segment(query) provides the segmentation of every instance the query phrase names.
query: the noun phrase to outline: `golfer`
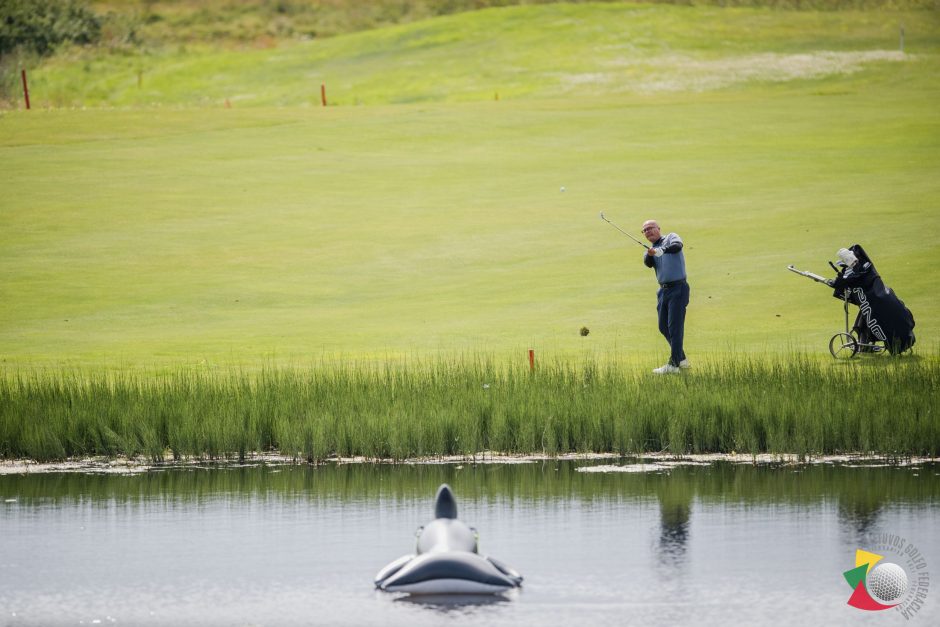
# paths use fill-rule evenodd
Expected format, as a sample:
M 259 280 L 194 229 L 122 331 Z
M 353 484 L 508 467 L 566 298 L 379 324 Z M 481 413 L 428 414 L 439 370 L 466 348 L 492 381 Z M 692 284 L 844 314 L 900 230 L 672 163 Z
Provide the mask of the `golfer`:
M 643 225 L 642 232 L 651 245 L 644 257 L 644 264 L 650 268 L 654 268 L 660 288 L 657 293 L 657 307 L 660 331 L 670 345 L 671 351 L 668 363 L 652 371 L 657 374 L 666 374 L 679 373 L 681 368 L 687 368 L 691 366 L 683 350 L 684 326 L 687 306 L 689 302 L 690 290 L 687 281 L 682 239 L 675 233 L 670 233 L 663 238 L 658 223 L 654 220 L 647 220 Z

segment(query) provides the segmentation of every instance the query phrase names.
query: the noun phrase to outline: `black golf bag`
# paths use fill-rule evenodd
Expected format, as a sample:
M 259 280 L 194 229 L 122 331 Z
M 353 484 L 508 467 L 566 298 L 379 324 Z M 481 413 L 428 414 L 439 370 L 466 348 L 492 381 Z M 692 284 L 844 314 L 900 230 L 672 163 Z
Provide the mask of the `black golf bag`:
M 886 349 L 892 354 L 902 353 L 912 347 L 915 342 L 914 330 L 915 322 L 912 313 L 890 288 L 886 287 L 870 259 L 862 247 L 856 244 L 849 248 L 858 260 L 852 268 L 843 265 L 838 270 L 838 274 L 832 284 L 834 288 L 833 296 L 841 300 L 848 298 L 848 302 L 860 308 L 853 327 L 853 331 L 863 347 L 859 350 L 864 352 L 864 345 L 870 345 L 877 341 L 883 341 Z

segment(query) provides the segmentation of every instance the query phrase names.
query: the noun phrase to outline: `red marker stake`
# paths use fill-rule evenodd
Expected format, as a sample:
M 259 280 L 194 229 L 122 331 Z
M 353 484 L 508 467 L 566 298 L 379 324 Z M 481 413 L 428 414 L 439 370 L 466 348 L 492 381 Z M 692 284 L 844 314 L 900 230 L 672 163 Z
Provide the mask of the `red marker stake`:
M 325 84 L 321 84 L 321 96 L 322 106 L 325 107 L 327 106 L 327 101 L 326 97 Z
M 534 349 L 529 349 L 528 354 L 529 358 L 530 370 L 534 371 Z
M 26 72 L 24 68 L 21 72 L 22 82 L 24 94 L 25 102 L 26 109 L 29 110 L 30 108 L 29 92 L 28 91 Z

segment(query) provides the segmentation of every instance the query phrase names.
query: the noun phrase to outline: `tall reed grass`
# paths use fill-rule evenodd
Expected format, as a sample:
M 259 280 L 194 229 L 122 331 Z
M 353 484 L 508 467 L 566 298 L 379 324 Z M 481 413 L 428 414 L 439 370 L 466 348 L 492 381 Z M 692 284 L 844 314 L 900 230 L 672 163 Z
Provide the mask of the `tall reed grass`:
M 644 368 L 613 364 L 557 362 L 530 370 L 479 359 L 381 367 L 326 365 L 305 369 L 270 368 L 257 372 L 147 374 L 74 371 L 11 372 L 0 378 L 0 457 L 52 460 L 86 455 L 223 458 L 275 450 L 299 459 L 322 460 L 334 455 L 400 459 L 418 456 L 469 454 L 487 450 L 515 453 L 612 452 L 625 454 L 649 451 L 825 454 L 859 452 L 906 456 L 940 454 L 940 428 L 935 411 L 940 383 L 940 363 L 936 359 L 882 358 L 836 365 L 797 355 L 786 358 L 735 358 L 701 363 L 691 372 L 659 378 Z

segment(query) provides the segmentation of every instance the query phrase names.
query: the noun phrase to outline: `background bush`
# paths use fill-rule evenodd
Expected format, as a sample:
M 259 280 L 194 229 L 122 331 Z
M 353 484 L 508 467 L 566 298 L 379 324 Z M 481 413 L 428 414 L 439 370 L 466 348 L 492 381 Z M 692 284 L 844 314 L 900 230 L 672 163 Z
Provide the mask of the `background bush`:
M 73 1 L 51 0 L 3 0 L 0 4 L 0 57 L 19 49 L 44 55 L 53 52 L 56 47 L 63 43 L 92 44 L 99 40 L 101 32 L 101 19 L 91 10 L 79 3 Z

